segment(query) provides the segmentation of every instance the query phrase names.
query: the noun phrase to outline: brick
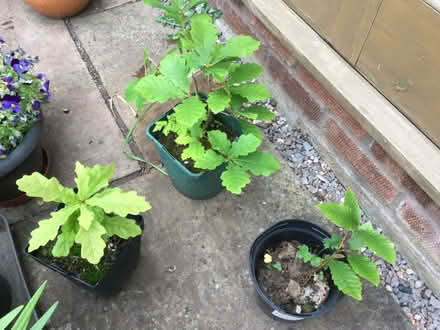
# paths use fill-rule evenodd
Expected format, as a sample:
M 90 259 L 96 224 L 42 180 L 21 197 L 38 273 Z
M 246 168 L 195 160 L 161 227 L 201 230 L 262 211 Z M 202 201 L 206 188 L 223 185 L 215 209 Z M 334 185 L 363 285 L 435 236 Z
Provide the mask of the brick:
M 345 160 L 349 162 L 357 174 L 362 178 L 364 182 L 369 184 L 377 194 L 379 197 L 388 202 L 392 201 L 398 196 L 398 191 L 391 181 L 387 179 L 386 175 L 380 171 L 374 163 L 357 145 L 338 125 L 335 120 L 329 119 L 326 124 L 325 131 L 326 136 L 330 144 L 334 146 L 335 150 L 339 152 L 344 156 Z
M 411 229 L 421 237 L 421 243 L 434 258 L 440 263 L 440 233 L 438 219 L 438 212 L 437 214 L 437 218 L 433 218 L 432 214 L 418 210 L 415 206 L 414 202 L 410 201 L 403 201 L 397 209 L 397 213 L 400 218 L 407 223 Z
M 370 148 L 373 155 L 375 159 L 381 163 L 390 175 L 392 177 L 400 183 L 422 206 L 426 206 L 432 200 L 423 190 L 407 173 L 393 158 L 383 149 L 381 145 L 374 141 Z
M 302 82 L 320 99 L 322 103 L 327 105 L 329 112 L 338 119 L 343 126 L 348 128 L 352 135 L 358 138 L 362 138 L 368 136 L 367 132 L 363 129 L 358 121 L 342 107 L 328 91 L 319 82 L 319 81 L 314 78 L 312 74 L 301 65 L 298 65 L 297 70 L 299 76 Z

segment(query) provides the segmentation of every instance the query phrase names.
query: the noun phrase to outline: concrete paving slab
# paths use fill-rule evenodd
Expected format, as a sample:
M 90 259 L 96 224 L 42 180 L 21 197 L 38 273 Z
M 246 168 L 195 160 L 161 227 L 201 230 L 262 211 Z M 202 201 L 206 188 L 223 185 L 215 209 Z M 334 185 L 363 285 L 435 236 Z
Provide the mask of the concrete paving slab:
M 257 178 L 240 197 L 224 192 L 209 201 L 195 201 L 185 198 L 172 187 L 168 178 L 155 171 L 124 184 L 122 188 L 133 189 L 146 196 L 154 207 L 145 217 L 145 230 L 142 243 L 140 264 L 122 292 L 112 299 L 98 298 L 74 286 L 68 281 L 27 258 L 22 258 L 26 275 L 33 290 L 44 280 L 49 280 L 49 287 L 41 301 L 43 311 L 58 299 L 60 304 L 52 322 L 52 329 L 166 329 L 207 329 L 243 330 L 268 329 L 311 329 L 315 330 L 334 329 L 403 330 L 412 328 L 398 305 L 384 289 L 365 285 L 364 290 L 364 299 L 361 303 L 345 297 L 334 312 L 313 320 L 304 321 L 291 325 L 272 320 L 259 309 L 248 273 L 248 251 L 252 242 L 261 231 L 274 223 L 287 218 L 298 217 L 329 227 L 318 213 L 310 196 L 295 186 L 293 172 L 283 163 L 282 172 L 268 178 Z M 34 223 L 22 222 L 13 226 L 19 244 L 22 248 Z M 171 273 L 166 270 L 171 265 L 176 265 L 176 271 Z
M 141 1 L 139 0 L 92 0 L 89 5 L 80 15 L 83 16 L 88 15 L 107 10 L 126 4 Z
M 52 102 L 45 108 L 45 116 L 44 145 L 50 153 L 52 164 L 53 174 L 66 184 L 72 184 L 74 164 L 77 159 L 85 164 L 106 163 L 112 162 L 116 163 L 116 178 L 120 178 L 139 170 L 138 164 L 126 158 L 122 151 L 124 144 L 122 135 L 114 119 L 105 104 L 75 46 L 63 21 L 50 19 L 40 15 L 25 5 L 23 1 L 0 0 L 0 35 L 12 46 L 22 46 L 29 54 L 37 55 L 41 58 L 41 62 L 38 66 L 38 70 L 47 74 L 50 79 L 53 92 Z M 62 109 L 68 109 L 70 113 L 65 113 Z
M 167 35 L 171 30 L 165 28 L 154 20 L 154 16 L 156 16 L 161 12 L 146 5 L 142 1 L 125 5 L 93 15 L 78 16 L 71 20 L 74 31 L 96 69 L 99 73 L 105 88 L 112 97 L 117 110 L 125 123 L 129 128 L 135 121 L 134 112 L 115 95 L 123 96 L 125 87 L 134 77 L 144 63 L 144 50 L 145 48 L 156 63 L 169 47 Z M 154 108 L 138 126 L 134 139 L 145 158 L 152 162 L 157 162 L 159 159 L 152 158 L 154 146 L 145 138 L 145 127 L 161 113 L 166 112 L 171 107 L 165 106 L 159 106 Z

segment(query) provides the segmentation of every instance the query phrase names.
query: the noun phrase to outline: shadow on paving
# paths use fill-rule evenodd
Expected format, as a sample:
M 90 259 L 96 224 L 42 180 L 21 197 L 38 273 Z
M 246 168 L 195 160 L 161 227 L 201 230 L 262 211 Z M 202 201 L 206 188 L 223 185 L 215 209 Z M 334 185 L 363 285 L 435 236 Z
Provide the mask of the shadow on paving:
M 364 299 L 361 303 L 345 297 L 334 312 L 313 320 L 303 321 L 292 325 L 272 320 L 259 309 L 248 272 L 248 250 L 253 240 L 263 229 L 280 220 L 295 217 L 304 218 L 329 228 L 314 207 L 309 195 L 295 188 L 293 172 L 283 164 L 282 172 L 270 178 L 257 178 L 240 197 L 224 192 L 209 201 L 192 201 L 179 194 L 171 185 L 168 178 L 156 172 L 140 177 L 121 186 L 126 189 L 133 189 L 146 196 L 153 206 L 152 210 L 145 215 L 145 230 L 142 243 L 140 264 L 122 292 L 112 299 L 98 298 L 75 286 L 62 277 L 48 270 L 26 257 L 21 259 L 31 288 L 35 290 L 43 280 L 49 280 L 49 287 L 41 301 L 41 306 L 44 310 L 58 299 L 60 304 L 52 321 L 53 329 L 210 329 L 315 329 L 412 329 L 399 306 L 382 288 L 364 286 Z M 35 222 L 21 222 L 13 226 L 19 245 L 23 247 Z M 176 271 L 171 273 L 166 270 L 172 265 L 176 265 Z

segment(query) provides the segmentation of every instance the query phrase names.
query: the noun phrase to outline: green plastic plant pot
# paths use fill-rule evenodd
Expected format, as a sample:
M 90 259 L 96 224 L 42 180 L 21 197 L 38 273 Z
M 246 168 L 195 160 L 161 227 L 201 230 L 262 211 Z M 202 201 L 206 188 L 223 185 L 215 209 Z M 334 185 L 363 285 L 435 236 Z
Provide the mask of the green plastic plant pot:
M 225 168 L 224 164 L 211 171 L 207 171 L 199 173 L 194 173 L 189 170 L 179 161 L 172 156 L 158 140 L 153 132 L 154 126 L 156 122 L 164 119 L 174 111 L 171 110 L 154 121 L 147 127 L 146 134 L 149 139 L 153 142 L 160 155 L 161 160 L 167 171 L 172 183 L 176 189 L 186 197 L 197 200 L 203 200 L 212 198 L 221 192 L 224 188 L 221 182 L 221 175 Z M 228 128 L 237 136 L 241 135 L 241 131 L 239 123 L 236 119 L 228 115 L 220 113 L 214 117 Z

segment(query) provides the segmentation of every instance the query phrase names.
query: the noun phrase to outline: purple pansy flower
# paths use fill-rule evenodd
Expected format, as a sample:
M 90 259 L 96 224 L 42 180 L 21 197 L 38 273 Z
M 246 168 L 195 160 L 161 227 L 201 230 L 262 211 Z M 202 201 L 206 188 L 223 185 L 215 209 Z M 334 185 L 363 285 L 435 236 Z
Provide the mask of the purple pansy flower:
M 11 61 L 11 65 L 14 69 L 14 71 L 20 74 L 24 74 L 24 73 L 28 72 L 29 68 L 29 61 L 25 59 L 17 60 L 19 59 L 15 59 Z
M 32 107 L 35 111 L 36 110 L 40 109 L 41 103 L 40 101 L 33 100 L 32 103 Z
M 3 107 L 8 109 L 13 105 L 17 106 L 19 103 L 21 99 L 19 96 L 13 95 L 5 95 L 1 101 L 2 101 L 2 103 Z
M 21 111 L 21 106 L 18 104 L 16 104 L 13 108 L 13 113 L 20 113 Z

